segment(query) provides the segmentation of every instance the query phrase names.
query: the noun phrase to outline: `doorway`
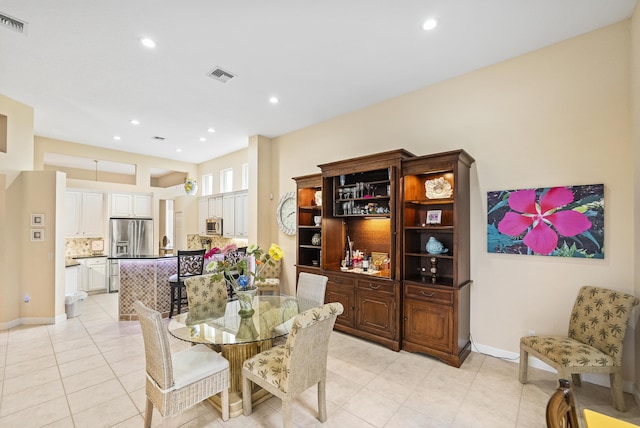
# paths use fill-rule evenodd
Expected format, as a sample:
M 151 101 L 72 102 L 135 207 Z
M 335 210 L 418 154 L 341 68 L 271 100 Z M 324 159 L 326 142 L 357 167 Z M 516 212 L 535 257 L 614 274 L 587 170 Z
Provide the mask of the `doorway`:
M 174 200 L 159 200 L 159 232 L 160 240 L 159 245 L 160 251 L 160 255 L 173 254 L 174 244 L 175 240 L 174 227 Z

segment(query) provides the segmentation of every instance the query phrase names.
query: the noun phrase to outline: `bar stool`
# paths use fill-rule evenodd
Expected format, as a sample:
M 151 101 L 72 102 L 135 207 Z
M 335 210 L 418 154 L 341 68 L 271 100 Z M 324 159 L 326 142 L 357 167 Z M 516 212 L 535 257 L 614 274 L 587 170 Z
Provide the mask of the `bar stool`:
M 169 318 L 173 317 L 174 308 L 177 306 L 177 313 L 180 314 L 183 303 L 187 301 L 187 298 L 185 290 L 184 279 L 193 276 L 202 275 L 204 266 L 204 257 L 206 249 L 200 250 L 178 250 L 177 259 L 178 266 L 177 273 L 169 277 L 170 291 L 170 309 Z

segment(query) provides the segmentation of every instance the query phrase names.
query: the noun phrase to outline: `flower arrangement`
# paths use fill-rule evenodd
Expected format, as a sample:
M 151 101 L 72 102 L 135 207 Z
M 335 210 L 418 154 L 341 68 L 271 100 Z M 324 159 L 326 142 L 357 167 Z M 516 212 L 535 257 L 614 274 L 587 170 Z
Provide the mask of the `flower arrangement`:
M 254 288 L 253 282 L 263 280 L 262 273 L 267 266 L 272 266 L 284 257 L 284 251 L 276 244 L 272 244 L 266 252 L 256 244 L 248 245 L 246 253 L 238 253 L 236 244 L 230 244 L 221 249 L 214 247 L 205 254 L 205 271 L 214 274 L 213 280 L 218 281 L 223 277 L 229 284 L 230 282 L 235 292 Z

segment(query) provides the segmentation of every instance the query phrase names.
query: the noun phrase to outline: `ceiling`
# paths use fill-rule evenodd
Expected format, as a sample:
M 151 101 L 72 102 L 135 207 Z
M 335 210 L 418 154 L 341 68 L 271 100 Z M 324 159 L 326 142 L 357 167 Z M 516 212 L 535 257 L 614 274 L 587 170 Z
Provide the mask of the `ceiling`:
M 630 17 L 638 0 L 404 0 L 400 2 L 376 0 L 297 0 L 244 1 L 192 0 L 185 2 L 162 0 L 113 1 L 51 0 L 2 0 L 0 12 L 28 23 L 24 34 L 0 26 L 0 93 L 34 107 L 36 135 L 187 162 L 198 163 L 246 147 L 249 135 L 275 137 L 426 86 L 531 51 Z M 217 66 L 235 75 L 225 84 L 207 76 Z M 421 28 L 424 21 L 432 16 L 440 25 L 428 33 Z M 144 48 L 139 39 L 150 36 L 158 45 L 153 49 Z M 276 105 L 268 101 L 273 95 L 280 99 Z

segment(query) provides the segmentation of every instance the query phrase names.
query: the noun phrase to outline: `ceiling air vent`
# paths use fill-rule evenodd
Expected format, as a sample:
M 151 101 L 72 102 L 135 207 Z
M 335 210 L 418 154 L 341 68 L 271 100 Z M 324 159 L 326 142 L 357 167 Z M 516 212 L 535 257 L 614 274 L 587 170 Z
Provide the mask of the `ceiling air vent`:
M 151 138 L 158 141 L 163 141 L 167 138 L 159 136 L 155 136 Z
M 27 23 L 0 12 L 0 25 L 25 35 L 27 27 Z
M 212 78 L 215 79 L 223 83 L 225 83 L 235 77 L 235 75 L 227 71 L 226 71 L 219 67 L 215 67 L 208 75 Z

